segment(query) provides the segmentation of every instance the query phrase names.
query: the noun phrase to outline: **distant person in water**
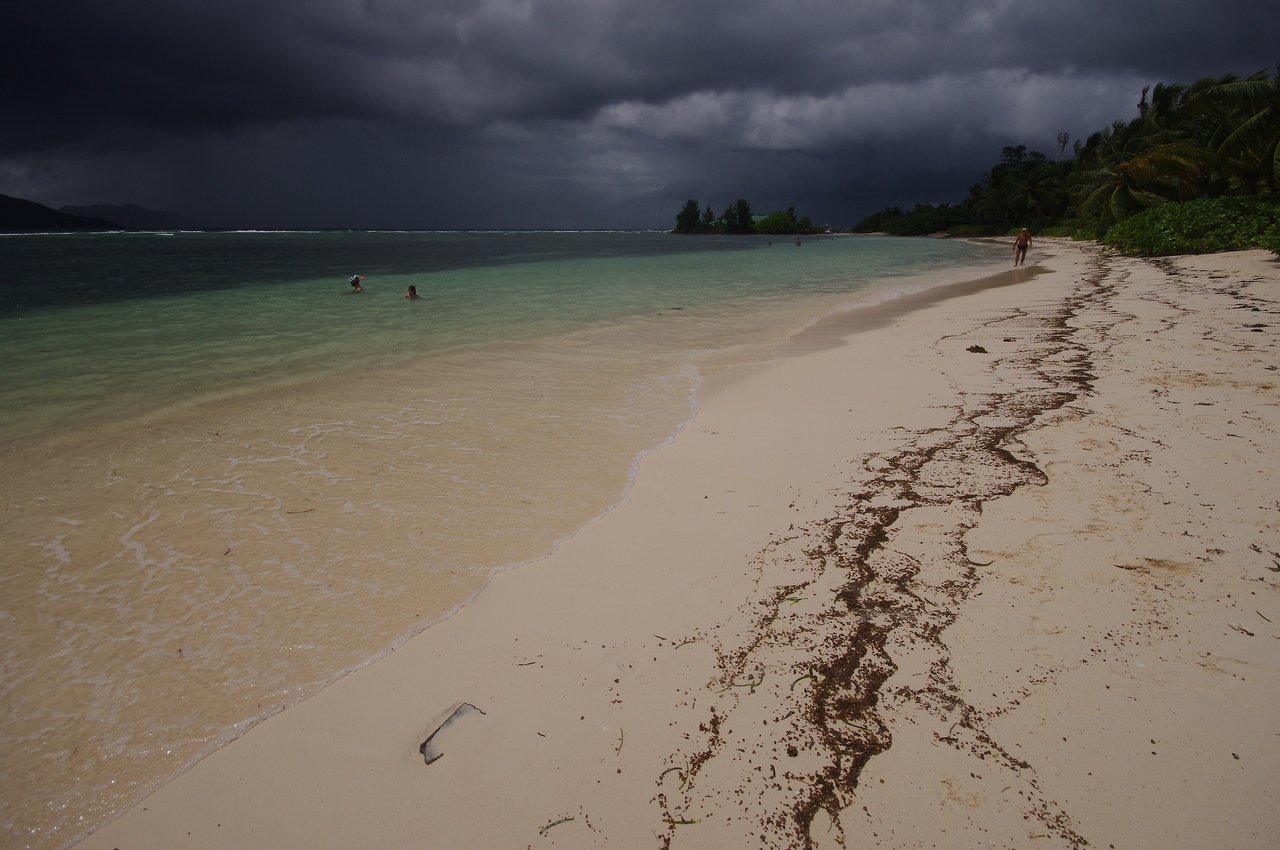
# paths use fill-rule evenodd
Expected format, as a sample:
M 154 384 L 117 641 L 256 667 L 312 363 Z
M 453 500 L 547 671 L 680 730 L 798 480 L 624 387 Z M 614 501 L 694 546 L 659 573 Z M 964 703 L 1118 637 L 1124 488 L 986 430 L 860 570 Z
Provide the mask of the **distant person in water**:
M 800 238 L 797 238 L 795 242 L 795 247 L 799 247 L 803 244 Z
M 1015 243 L 1015 267 L 1019 265 L 1025 265 L 1025 259 L 1027 251 L 1031 247 L 1032 241 L 1028 228 L 1024 227 L 1016 238 Z
M 403 297 L 409 300 L 420 300 L 421 298 L 416 290 L 416 286 L 409 284 L 407 293 Z
M 354 273 L 349 279 L 349 282 L 352 288 L 352 293 L 361 293 L 364 291 L 361 284 L 364 279 L 364 277 Z

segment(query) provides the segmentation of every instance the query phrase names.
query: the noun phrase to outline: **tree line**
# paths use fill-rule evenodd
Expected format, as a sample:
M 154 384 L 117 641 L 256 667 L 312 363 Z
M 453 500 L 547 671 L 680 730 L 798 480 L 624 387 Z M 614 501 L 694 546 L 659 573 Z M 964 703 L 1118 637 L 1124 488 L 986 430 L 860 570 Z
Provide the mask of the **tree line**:
M 1233 75 L 1203 78 L 1189 85 L 1160 83 L 1143 89 L 1136 118 L 1116 121 L 1075 144 L 1070 158 L 1055 161 L 1023 145 L 1004 147 L 999 160 L 958 204 L 918 204 L 910 210 L 892 206 L 866 217 L 852 229 L 856 232 L 882 231 L 905 236 L 947 231 L 955 235 L 996 235 L 1026 226 L 1043 235 L 1069 235 L 1100 239 L 1115 225 L 1153 209 L 1196 201 L 1247 196 L 1259 199 L 1264 207 L 1234 204 L 1232 209 L 1261 208 L 1280 203 L 1280 78 L 1263 71 L 1242 80 Z
M 696 199 L 687 200 L 676 217 L 676 227 L 672 232 L 682 234 L 713 233 L 740 234 L 750 234 L 754 233 L 776 235 L 813 233 L 816 229 L 807 215 L 797 219 L 794 206 L 789 207 L 786 211 L 776 210 L 765 216 L 758 217 L 753 214 L 750 203 L 744 198 L 739 198 L 735 203 L 731 204 L 717 217 L 709 203 L 704 209 Z

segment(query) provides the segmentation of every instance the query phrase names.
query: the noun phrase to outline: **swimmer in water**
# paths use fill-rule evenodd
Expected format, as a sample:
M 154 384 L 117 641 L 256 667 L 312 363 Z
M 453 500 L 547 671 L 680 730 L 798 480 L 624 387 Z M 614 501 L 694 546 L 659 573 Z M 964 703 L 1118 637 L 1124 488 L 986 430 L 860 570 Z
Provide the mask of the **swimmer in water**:
M 414 285 L 409 285 L 407 293 L 403 297 L 409 300 L 419 300 L 422 298 L 418 294 Z
M 352 293 L 363 293 L 363 289 L 361 283 L 364 279 L 364 277 L 354 273 L 349 279 L 349 282 L 352 288 Z

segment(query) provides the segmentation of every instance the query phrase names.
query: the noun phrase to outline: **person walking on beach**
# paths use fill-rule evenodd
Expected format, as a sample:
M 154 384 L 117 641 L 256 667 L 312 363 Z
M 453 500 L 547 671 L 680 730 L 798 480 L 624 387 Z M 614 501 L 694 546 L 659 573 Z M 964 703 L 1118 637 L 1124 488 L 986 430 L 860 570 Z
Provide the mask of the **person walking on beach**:
M 364 277 L 358 274 L 354 274 L 349 278 L 349 282 L 352 288 L 352 293 L 363 293 L 363 289 L 361 283 L 364 279 Z
M 1024 227 L 1016 238 L 1015 243 L 1015 267 L 1019 265 L 1025 265 L 1025 259 L 1027 251 L 1031 247 L 1032 241 L 1028 228 Z
M 415 285 L 409 285 L 407 293 L 403 297 L 409 300 L 420 300 L 421 296 L 417 293 Z

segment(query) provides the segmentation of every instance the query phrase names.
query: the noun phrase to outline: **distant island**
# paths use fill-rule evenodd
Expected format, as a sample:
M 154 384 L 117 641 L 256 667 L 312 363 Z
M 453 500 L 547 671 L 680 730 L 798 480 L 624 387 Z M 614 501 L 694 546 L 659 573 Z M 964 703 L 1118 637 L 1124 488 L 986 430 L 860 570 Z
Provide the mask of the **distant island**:
M 0 231 L 15 231 L 104 230 L 119 230 L 124 229 L 118 223 L 100 217 L 80 215 L 56 210 L 35 202 L 0 194 Z
M 99 204 L 84 206 L 64 206 L 59 209 L 54 209 L 36 202 L 0 194 L 0 231 L 14 232 L 148 230 L 183 230 L 206 229 L 202 223 L 183 213 L 169 210 L 153 210 L 131 203 L 121 205 Z
M 201 223 L 181 212 L 170 210 L 151 210 L 135 204 L 113 205 L 104 203 L 85 206 L 64 206 L 60 208 L 61 212 L 78 216 L 91 217 L 109 220 L 129 229 L 148 230 L 180 230 L 203 229 Z
M 703 209 L 695 198 L 688 200 L 676 216 L 676 227 L 672 232 L 678 234 L 756 234 L 779 235 L 806 234 L 825 232 L 826 227 L 815 227 L 808 216 L 796 218 L 794 205 L 785 211 L 776 210 L 766 215 L 753 214 L 750 203 L 744 198 L 739 198 L 735 203 L 727 207 L 718 218 L 709 204 Z

